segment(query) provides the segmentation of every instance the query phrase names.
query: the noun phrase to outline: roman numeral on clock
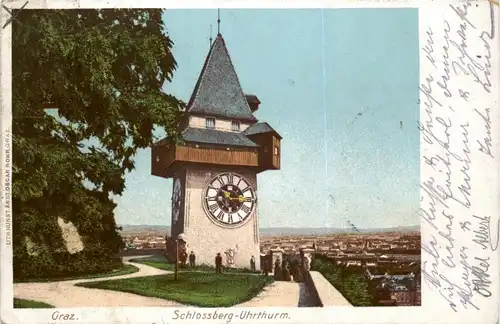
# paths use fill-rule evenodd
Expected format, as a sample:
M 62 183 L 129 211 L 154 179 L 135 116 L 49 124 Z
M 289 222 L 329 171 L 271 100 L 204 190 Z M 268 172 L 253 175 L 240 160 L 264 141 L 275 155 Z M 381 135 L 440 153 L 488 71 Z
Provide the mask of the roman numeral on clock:
M 220 184 L 221 186 L 225 184 L 222 178 L 221 177 L 217 177 L 217 179 L 216 179 Z
M 242 193 L 244 193 L 252 188 L 249 186 L 248 186 L 240 191 L 242 191 Z
M 234 215 L 230 214 L 228 216 L 228 223 L 231 224 L 233 223 L 233 216 Z
M 207 200 L 210 201 L 216 201 L 218 196 L 214 196 L 210 197 L 206 197 Z
M 218 215 L 217 214 L 217 219 L 222 221 L 223 220 L 224 212 L 220 211 Z
M 227 177 L 228 177 L 228 182 L 229 184 L 233 184 L 233 180 L 234 178 L 232 174 L 230 172 Z
M 209 208 L 210 212 L 214 213 L 219 207 L 217 203 L 210 205 Z
M 242 205 L 241 208 L 242 211 L 248 214 L 250 211 L 251 210 L 250 207 L 246 206 L 247 205 Z

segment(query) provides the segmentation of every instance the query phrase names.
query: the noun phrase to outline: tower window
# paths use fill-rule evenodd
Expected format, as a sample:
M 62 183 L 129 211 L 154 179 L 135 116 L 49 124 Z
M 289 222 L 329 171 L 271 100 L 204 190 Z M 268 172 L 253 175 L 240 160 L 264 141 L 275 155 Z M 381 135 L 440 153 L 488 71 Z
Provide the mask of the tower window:
M 240 122 L 238 121 L 232 121 L 232 130 L 235 131 L 240 131 Z
M 274 155 L 278 155 L 279 153 L 278 147 L 276 145 L 274 148 Z
M 215 128 L 215 118 L 206 118 L 206 128 L 210 128 L 211 129 Z

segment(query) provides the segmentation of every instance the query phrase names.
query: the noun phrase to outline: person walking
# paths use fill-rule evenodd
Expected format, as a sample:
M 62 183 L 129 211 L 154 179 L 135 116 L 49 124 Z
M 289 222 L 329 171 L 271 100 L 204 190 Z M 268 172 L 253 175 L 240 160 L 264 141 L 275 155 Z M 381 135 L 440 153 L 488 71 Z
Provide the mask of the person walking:
M 215 260 L 216 270 L 215 268 L 216 272 L 216 273 L 220 274 L 222 271 L 222 258 L 220 254 L 221 253 L 217 253 Z
M 195 263 L 196 257 L 193 250 L 192 252 L 191 250 L 189 257 L 189 263 L 191 268 L 194 268 L 195 267 Z

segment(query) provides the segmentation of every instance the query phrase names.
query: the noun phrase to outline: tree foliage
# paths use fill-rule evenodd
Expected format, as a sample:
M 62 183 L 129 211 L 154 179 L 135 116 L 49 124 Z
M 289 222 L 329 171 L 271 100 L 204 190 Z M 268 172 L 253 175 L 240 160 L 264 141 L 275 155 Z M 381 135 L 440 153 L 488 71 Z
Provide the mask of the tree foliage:
M 162 128 L 170 139 L 178 140 L 177 130 L 183 103 L 163 90 L 165 82 L 171 80 L 177 64 L 171 51 L 173 42 L 165 33 L 161 9 L 111 9 L 107 10 L 23 10 L 16 13 L 18 22 L 13 23 L 12 45 L 13 157 L 13 180 L 12 195 L 14 214 L 14 266 L 21 272 L 30 258 L 26 253 L 25 237 L 29 237 L 35 245 L 43 247 L 48 264 L 53 264 L 56 258 L 49 257 L 65 249 L 57 221 L 58 216 L 74 223 L 83 239 L 86 251 L 95 257 L 97 250 L 103 258 L 116 251 L 121 242 L 112 211 L 116 206 L 110 196 L 122 194 L 125 187 L 124 174 L 134 168 L 133 158 L 138 149 L 150 146 L 155 140 L 153 130 L 157 127 Z M 47 114 L 43 108 L 57 108 L 60 119 Z

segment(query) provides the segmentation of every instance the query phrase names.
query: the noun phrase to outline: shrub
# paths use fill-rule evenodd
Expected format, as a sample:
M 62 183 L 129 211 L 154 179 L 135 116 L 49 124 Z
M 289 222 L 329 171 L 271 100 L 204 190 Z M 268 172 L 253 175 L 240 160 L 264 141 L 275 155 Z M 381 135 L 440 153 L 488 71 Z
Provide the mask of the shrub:
M 13 260 L 14 272 L 14 280 L 18 280 L 42 278 L 52 278 L 76 276 L 86 274 L 94 274 L 112 271 L 122 265 L 121 258 L 115 257 L 99 252 L 89 252 L 84 250 L 78 253 L 72 254 L 65 252 L 42 253 L 36 256 L 25 255 L 21 257 L 15 255 Z

